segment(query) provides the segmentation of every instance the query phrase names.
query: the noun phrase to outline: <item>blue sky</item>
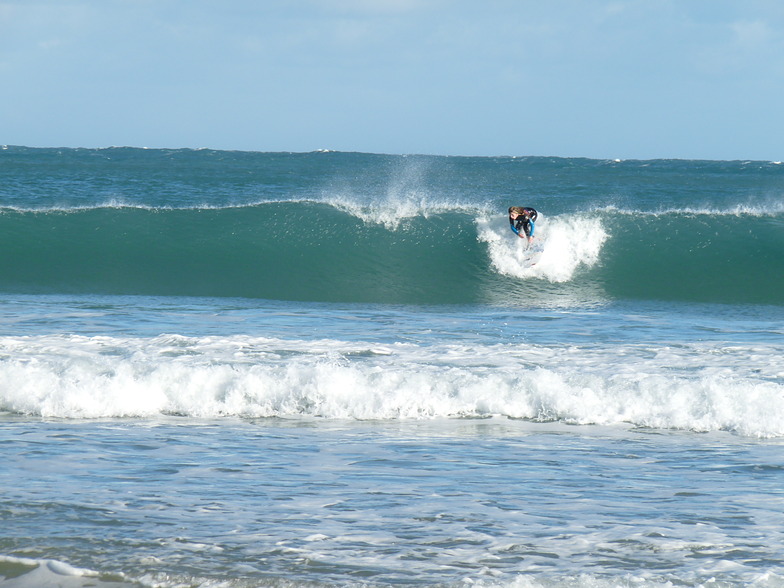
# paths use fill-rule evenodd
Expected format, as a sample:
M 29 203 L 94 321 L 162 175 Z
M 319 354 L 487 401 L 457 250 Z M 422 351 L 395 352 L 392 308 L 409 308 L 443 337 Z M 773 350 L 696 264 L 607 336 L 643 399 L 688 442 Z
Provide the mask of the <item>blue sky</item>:
M 349 151 L 459 155 L 543 155 L 625 158 L 745 159 L 782 160 L 784 153 L 784 2 L 778 0 L 51 0 L 0 0 L 0 144 L 99 147 L 115 145 L 232 149 L 262 151 L 309 151 L 322 148 Z

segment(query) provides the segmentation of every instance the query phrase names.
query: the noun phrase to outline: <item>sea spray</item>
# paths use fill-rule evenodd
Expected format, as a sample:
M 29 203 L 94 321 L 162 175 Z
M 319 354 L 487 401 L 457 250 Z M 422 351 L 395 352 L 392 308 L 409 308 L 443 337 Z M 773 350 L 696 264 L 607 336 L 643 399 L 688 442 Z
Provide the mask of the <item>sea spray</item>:
M 525 239 L 509 238 L 511 233 L 506 222 L 497 218 L 482 218 L 477 221 L 479 240 L 488 244 L 488 252 L 493 268 L 501 274 L 524 279 L 533 277 L 546 279 L 551 282 L 566 282 L 574 278 L 576 270 L 582 266 L 588 268 L 597 263 L 602 247 L 608 236 L 602 226 L 600 218 L 585 218 L 581 216 L 571 215 L 550 218 L 540 214 L 540 219 L 536 223 L 534 244 L 529 244 Z M 532 264 L 534 257 L 536 263 Z

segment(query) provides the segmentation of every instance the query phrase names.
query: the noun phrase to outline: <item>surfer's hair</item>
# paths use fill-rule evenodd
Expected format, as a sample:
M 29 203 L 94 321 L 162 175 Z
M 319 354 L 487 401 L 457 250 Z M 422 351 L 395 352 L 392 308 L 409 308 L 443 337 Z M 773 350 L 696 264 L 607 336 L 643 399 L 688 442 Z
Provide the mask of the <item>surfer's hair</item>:
M 515 213 L 520 214 L 524 214 L 524 210 L 523 207 L 515 206 L 509 207 L 509 211 L 508 209 L 509 214 Z

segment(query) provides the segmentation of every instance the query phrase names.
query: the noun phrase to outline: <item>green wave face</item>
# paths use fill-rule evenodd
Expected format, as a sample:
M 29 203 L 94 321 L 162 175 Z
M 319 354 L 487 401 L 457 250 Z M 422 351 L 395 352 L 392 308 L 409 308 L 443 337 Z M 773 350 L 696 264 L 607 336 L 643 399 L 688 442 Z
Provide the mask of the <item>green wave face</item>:
M 564 298 L 592 301 L 625 298 L 717 302 L 784 303 L 784 218 L 778 214 L 763 215 L 678 212 L 656 213 L 604 211 L 544 217 L 537 227 L 538 264 L 530 265 L 531 250 L 510 231 L 505 217 L 478 211 L 420 211 L 392 222 L 379 213 L 351 210 L 322 202 L 269 202 L 229 208 L 166 209 L 115 207 L 36 211 L 5 210 L 0 216 L 0 291 L 49 294 L 53 292 L 247 297 L 292 300 L 426 304 L 481 303 L 540 303 Z
M 239 208 L 168 210 L 122 209 L 103 208 L 62 212 L 10 212 L 0 215 L 0 244 L 6 253 L 0 260 L 0 290 L 28 292 L 92 292 L 134 294 L 256 297 L 293 300 L 351 301 L 417 303 L 464 302 L 477 299 L 472 292 L 482 280 L 476 275 L 482 252 L 467 222 L 463 229 L 451 230 L 444 218 L 418 219 L 394 230 L 362 220 L 322 203 L 273 203 Z

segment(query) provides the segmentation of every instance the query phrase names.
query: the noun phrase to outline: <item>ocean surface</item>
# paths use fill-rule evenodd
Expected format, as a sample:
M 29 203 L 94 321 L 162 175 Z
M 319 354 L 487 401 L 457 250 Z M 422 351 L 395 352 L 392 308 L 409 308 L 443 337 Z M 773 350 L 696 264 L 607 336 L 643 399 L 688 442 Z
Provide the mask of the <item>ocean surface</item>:
M 766 161 L 601 160 L 540 157 L 438 157 L 331 152 L 271 153 L 121 148 L 49 149 L 4 146 L 0 159 L 0 588 L 265 587 L 387 586 L 507 588 L 737 586 L 784 587 L 784 165 Z M 505 210 L 515 204 L 540 211 L 532 247 L 510 232 Z

